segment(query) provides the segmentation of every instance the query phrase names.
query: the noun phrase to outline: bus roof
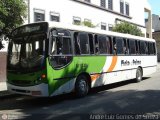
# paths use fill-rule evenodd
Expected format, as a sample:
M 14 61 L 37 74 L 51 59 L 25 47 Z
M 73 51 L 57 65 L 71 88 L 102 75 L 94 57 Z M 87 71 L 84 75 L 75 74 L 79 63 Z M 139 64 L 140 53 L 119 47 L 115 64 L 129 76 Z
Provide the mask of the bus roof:
M 50 28 L 61 28 L 71 30 L 86 32 L 98 34 L 103 34 L 111 36 L 122 37 L 123 37 L 131 39 L 136 39 L 148 41 L 156 41 L 153 39 L 148 38 L 137 36 L 136 36 L 128 34 L 121 33 L 109 31 L 101 30 L 94 28 L 90 28 L 85 26 L 81 26 L 68 24 L 69 25 L 65 24 L 64 24 L 56 22 L 48 22 Z
M 135 39 L 142 40 L 155 42 L 155 41 L 154 39 L 142 37 L 129 34 L 123 33 L 121 33 L 110 31 L 101 30 L 96 28 L 91 28 L 84 26 L 69 24 L 65 24 L 57 22 L 47 22 L 43 21 L 45 22 L 39 22 L 27 24 L 20 26 L 20 27 L 29 25 L 33 24 L 42 23 L 48 23 L 49 25 L 50 30 L 52 28 L 59 28 L 71 30 L 86 32 L 98 34 L 102 34 L 110 36 L 121 37 L 132 39 Z

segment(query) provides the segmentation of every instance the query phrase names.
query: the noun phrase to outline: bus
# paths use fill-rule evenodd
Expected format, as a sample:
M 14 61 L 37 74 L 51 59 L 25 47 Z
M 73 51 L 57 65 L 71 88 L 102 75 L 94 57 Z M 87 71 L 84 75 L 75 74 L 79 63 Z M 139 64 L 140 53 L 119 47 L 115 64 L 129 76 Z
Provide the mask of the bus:
M 92 88 L 110 84 L 128 80 L 133 79 L 137 82 L 141 81 L 143 77 L 147 77 L 148 76 L 156 71 L 157 63 L 157 56 L 156 43 L 154 39 L 152 39 L 125 34 L 108 31 L 73 25 L 66 25 L 59 23 L 38 22 L 21 26 L 13 30 L 10 36 L 9 44 L 8 48 L 7 65 L 7 86 L 8 90 L 15 93 L 34 96 L 41 97 L 49 97 L 67 93 L 75 93 L 77 97 L 82 97 L 88 94 L 89 90 Z

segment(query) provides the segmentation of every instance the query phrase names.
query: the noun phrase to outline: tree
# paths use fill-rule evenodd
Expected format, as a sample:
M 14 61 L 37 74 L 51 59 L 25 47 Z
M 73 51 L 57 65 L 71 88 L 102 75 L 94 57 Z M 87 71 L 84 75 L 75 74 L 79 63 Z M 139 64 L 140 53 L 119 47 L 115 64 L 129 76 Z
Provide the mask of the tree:
M 23 24 L 23 22 L 27 15 L 26 13 L 27 11 L 27 6 L 25 2 L 23 1 L 25 0 L 0 0 L 0 36 L 9 34 L 11 31 L 13 29 L 19 26 L 19 25 Z M 0 48 L 1 50 L 1 46 L 2 46 L 1 44 Z
M 82 22 L 78 23 L 80 22 L 76 23 L 73 24 L 75 25 L 79 25 L 86 26 L 92 28 L 96 27 L 95 26 L 94 24 L 93 26 L 93 23 L 89 21 L 84 21 Z
M 139 36 L 144 36 L 141 30 L 135 25 L 133 25 L 127 22 L 123 22 L 119 24 L 117 24 L 113 27 L 113 31 L 116 32 L 125 33 L 134 35 Z
M 81 23 L 83 24 L 82 25 L 92 28 L 94 28 L 96 26 L 92 24 L 93 23 L 89 21 L 85 21 Z

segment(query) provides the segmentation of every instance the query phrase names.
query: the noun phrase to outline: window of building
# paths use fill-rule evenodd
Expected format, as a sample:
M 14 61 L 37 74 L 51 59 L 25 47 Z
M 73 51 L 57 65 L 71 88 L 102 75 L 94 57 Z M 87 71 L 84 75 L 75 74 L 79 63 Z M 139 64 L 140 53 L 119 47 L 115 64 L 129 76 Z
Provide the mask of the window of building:
M 50 13 L 50 19 L 51 21 L 60 22 L 60 14 L 59 13 L 51 12 Z
M 85 2 L 89 2 L 90 3 L 92 1 L 88 0 L 84 0 Z
M 123 14 L 124 14 L 124 1 L 122 0 L 120 0 L 120 13 Z
M 109 24 L 108 25 L 108 30 L 111 31 L 112 31 L 113 27 L 113 25 Z
M 125 3 L 126 13 L 126 15 L 130 16 L 129 15 L 129 4 L 127 3 Z
M 75 53 L 77 54 L 81 54 L 86 55 L 84 54 L 89 54 L 89 37 L 87 33 L 79 32 L 81 33 L 76 33 L 74 34 L 75 40 Z
M 75 17 L 74 15 L 73 20 L 73 24 L 78 25 L 82 24 L 81 23 L 81 18 L 79 17 Z
M 106 0 L 100 0 L 100 6 L 104 8 L 106 8 Z
M 45 21 L 45 11 L 40 9 L 34 9 L 34 22 Z
M 101 23 L 101 28 L 102 30 L 106 30 L 106 23 Z
M 109 10 L 113 10 L 113 0 L 108 0 L 108 8 Z

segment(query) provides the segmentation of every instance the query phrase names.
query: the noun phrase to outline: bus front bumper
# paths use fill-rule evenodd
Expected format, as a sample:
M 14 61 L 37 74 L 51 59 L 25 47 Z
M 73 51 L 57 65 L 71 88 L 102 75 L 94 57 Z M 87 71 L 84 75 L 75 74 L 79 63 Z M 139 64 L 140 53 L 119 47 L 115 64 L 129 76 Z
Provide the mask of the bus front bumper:
M 8 91 L 11 91 L 9 92 L 20 94 L 33 96 L 42 97 L 48 97 L 49 96 L 48 91 L 48 85 L 44 83 L 38 84 L 40 85 L 30 86 L 25 87 L 17 86 L 13 85 L 9 83 L 7 83 L 7 87 Z

